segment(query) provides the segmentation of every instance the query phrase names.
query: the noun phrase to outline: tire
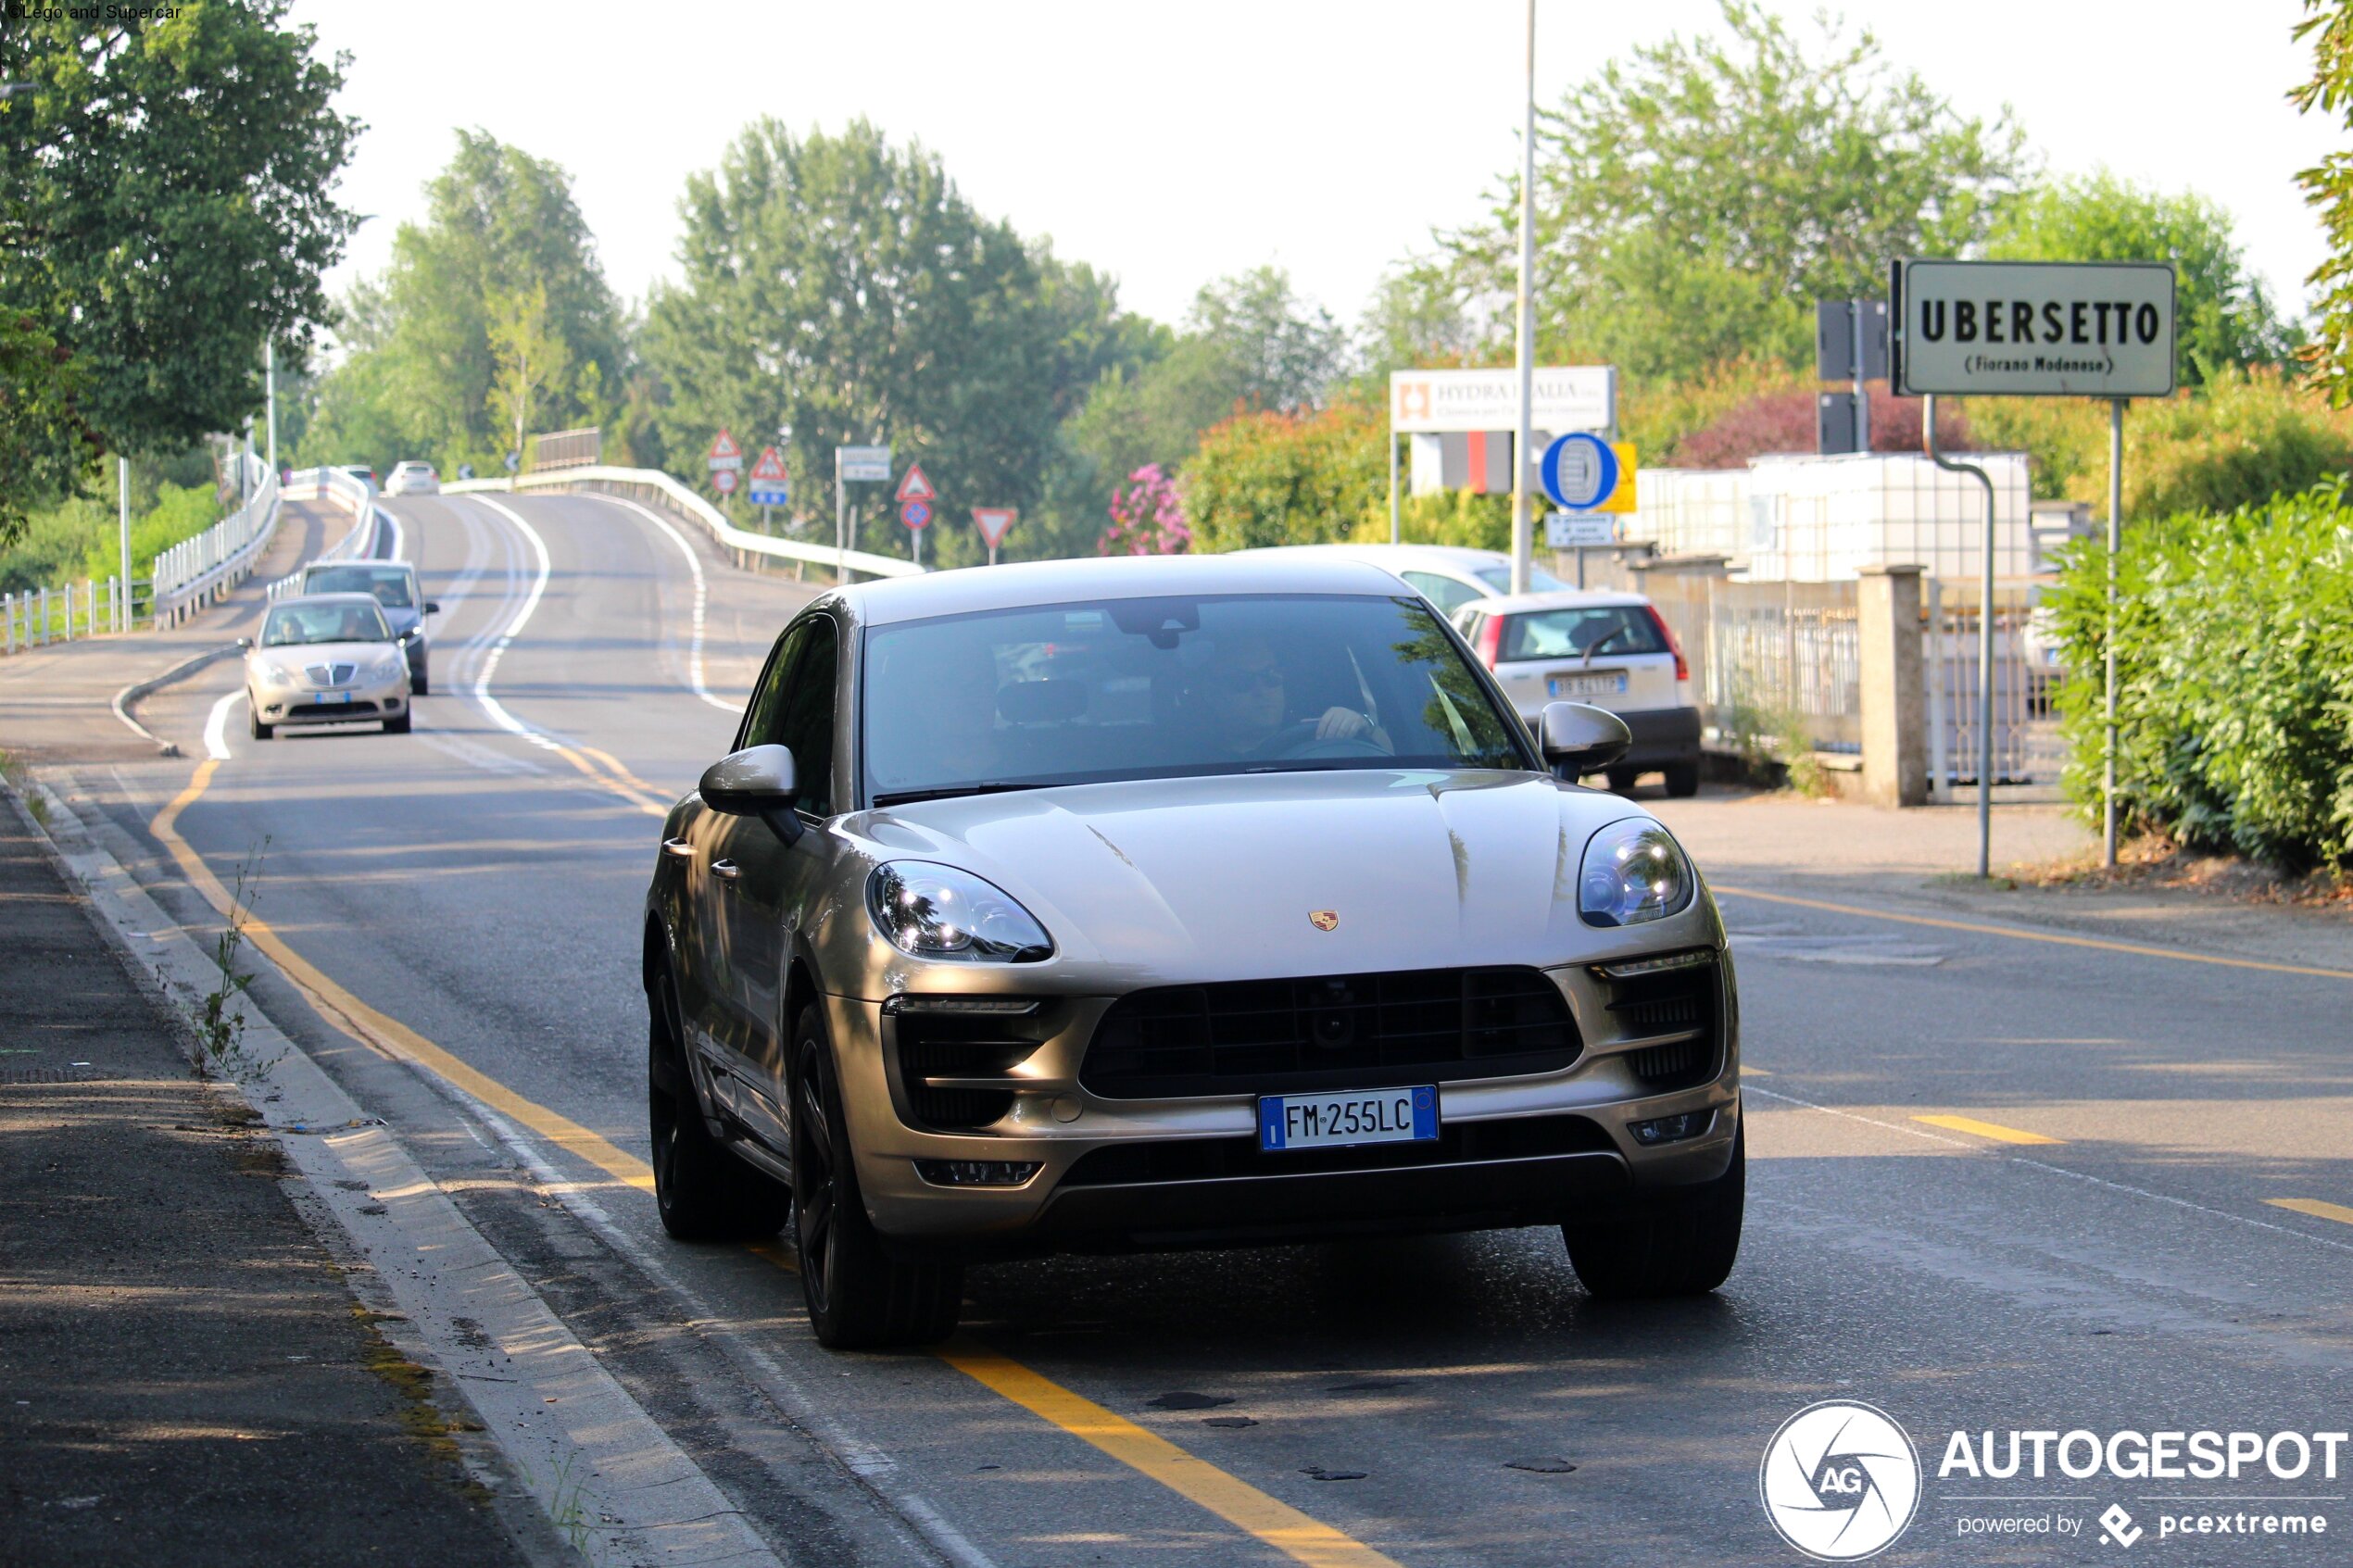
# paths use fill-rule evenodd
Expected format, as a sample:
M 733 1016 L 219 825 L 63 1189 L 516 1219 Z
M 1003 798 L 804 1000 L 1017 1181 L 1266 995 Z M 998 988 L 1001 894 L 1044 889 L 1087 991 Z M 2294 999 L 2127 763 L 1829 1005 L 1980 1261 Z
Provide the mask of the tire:
M 1630 795 L 1640 775 L 1636 769 L 1614 768 L 1607 771 L 1605 776 L 1608 789 L 1612 793 L 1623 797 Z
M 1693 761 L 1668 766 L 1664 771 L 1666 792 L 1670 797 L 1684 798 L 1694 797 L 1699 792 L 1701 771 L 1699 762 Z
M 1643 1208 L 1615 1221 L 1592 1224 L 1564 1224 L 1564 1237 L 1572 1265 L 1588 1292 L 1599 1299 L 1639 1299 L 1704 1295 L 1720 1287 L 1734 1264 L 1741 1236 L 1744 1201 L 1744 1123 L 1736 1135 L 1730 1164 L 1722 1176 L 1698 1188 L 1661 1195 Z
M 732 1154 L 708 1129 L 677 1034 L 675 990 L 665 972 L 648 994 L 648 1110 L 657 1208 L 666 1232 L 674 1239 L 686 1242 L 749 1240 L 774 1236 L 785 1226 L 792 1208 L 786 1188 Z
M 417 696 L 429 695 L 430 691 L 429 672 L 420 670 L 412 674 L 410 688 L 411 695 Z
M 828 1349 L 862 1349 L 926 1345 L 946 1338 L 958 1325 L 963 1273 L 961 1263 L 893 1256 L 865 1211 L 847 1136 L 839 1089 L 822 1015 L 812 1006 L 796 1018 L 792 1038 L 793 1233 L 801 1282 L 815 1338 Z
M 258 709 L 248 692 L 247 700 L 249 719 L 249 729 L 252 738 L 258 741 L 266 741 L 271 739 L 276 726 L 262 722 L 258 716 Z
M 390 734 L 406 734 L 411 732 L 411 716 L 405 711 L 395 717 L 386 719 L 383 725 L 384 733 Z

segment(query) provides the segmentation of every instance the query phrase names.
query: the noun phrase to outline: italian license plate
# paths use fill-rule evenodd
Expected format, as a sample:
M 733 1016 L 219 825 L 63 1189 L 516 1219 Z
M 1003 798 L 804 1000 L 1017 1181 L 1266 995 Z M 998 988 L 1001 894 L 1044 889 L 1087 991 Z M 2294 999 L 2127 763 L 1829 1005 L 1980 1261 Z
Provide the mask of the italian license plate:
M 1628 673 L 1623 671 L 1602 671 L 1552 674 L 1547 681 L 1549 696 L 1554 698 L 1570 698 L 1594 696 L 1623 696 L 1628 692 Z
M 322 707 L 336 706 L 348 706 L 352 700 L 352 694 L 348 692 L 321 694 L 315 700 L 315 705 Z
M 1259 1099 L 1259 1132 L 1262 1152 L 1390 1142 L 1434 1141 L 1439 1137 L 1436 1087 L 1423 1085 L 1401 1088 L 1267 1097 Z

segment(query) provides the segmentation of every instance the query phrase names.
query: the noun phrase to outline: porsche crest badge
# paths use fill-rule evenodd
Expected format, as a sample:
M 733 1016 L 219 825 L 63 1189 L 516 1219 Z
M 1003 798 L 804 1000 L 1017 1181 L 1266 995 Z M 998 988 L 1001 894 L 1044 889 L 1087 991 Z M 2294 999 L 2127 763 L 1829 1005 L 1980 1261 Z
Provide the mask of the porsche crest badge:
M 1329 932 L 1335 929 L 1339 922 L 1339 914 L 1337 910 L 1312 910 L 1309 915 L 1310 922 L 1319 931 Z

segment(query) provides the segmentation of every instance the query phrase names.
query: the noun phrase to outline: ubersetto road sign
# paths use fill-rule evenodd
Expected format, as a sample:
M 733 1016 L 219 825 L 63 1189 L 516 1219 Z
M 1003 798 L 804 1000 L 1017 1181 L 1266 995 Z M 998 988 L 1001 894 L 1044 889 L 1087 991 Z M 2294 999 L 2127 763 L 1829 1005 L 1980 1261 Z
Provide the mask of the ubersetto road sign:
M 1981 262 L 1908 259 L 1892 267 L 1895 329 L 1892 358 L 1895 390 L 1900 394 L 2057 395 L 2111 398 L 2168 396 L 2175 386 L 2174 273 L 2171 264 Z

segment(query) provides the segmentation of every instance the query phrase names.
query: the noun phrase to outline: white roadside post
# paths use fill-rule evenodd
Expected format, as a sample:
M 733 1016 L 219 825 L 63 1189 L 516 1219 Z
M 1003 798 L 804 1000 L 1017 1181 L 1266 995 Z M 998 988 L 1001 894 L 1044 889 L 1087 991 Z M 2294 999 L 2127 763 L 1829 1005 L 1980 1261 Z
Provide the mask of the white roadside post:
M 1510 583 L 1514 595 L 1529 591 L 1532 552 L 1532 516 L 1528 483 L 1532 431 L 1534 347 L 1533 256 L 1533 184 L 1535 169 L 1535 0 L 1526 0 L 1526 56 L 1516 355 L 1518 408 L 1516 441 L 1513 451 L 1513 545 Z
M 2172 264 L 2158 262 L 1975 262 L 1907 257 L 1891 265 L 1891 379 L 1897 395 L 1925 396 L 1924 447 L 1939 467 L 1977 473 L 1988 495 L 1981 615 L 1978 874 L 1990 871 L 1990 822 L 1994 520 L 1991 481 L 1978 469 L 1946 460 L 1934 447 L 1934 395 L 2087 396 L 2109 400 L 2111 438 L 2106 596 L 2103 798 L 2104 861 L 2112 868 L 2116 853 L 2117 677 L 2115 660 L 2117 558 L 2120 546 L 2122 410 L 2125 399 L 2171 395 L 2175 384 L 2175 277 Z

